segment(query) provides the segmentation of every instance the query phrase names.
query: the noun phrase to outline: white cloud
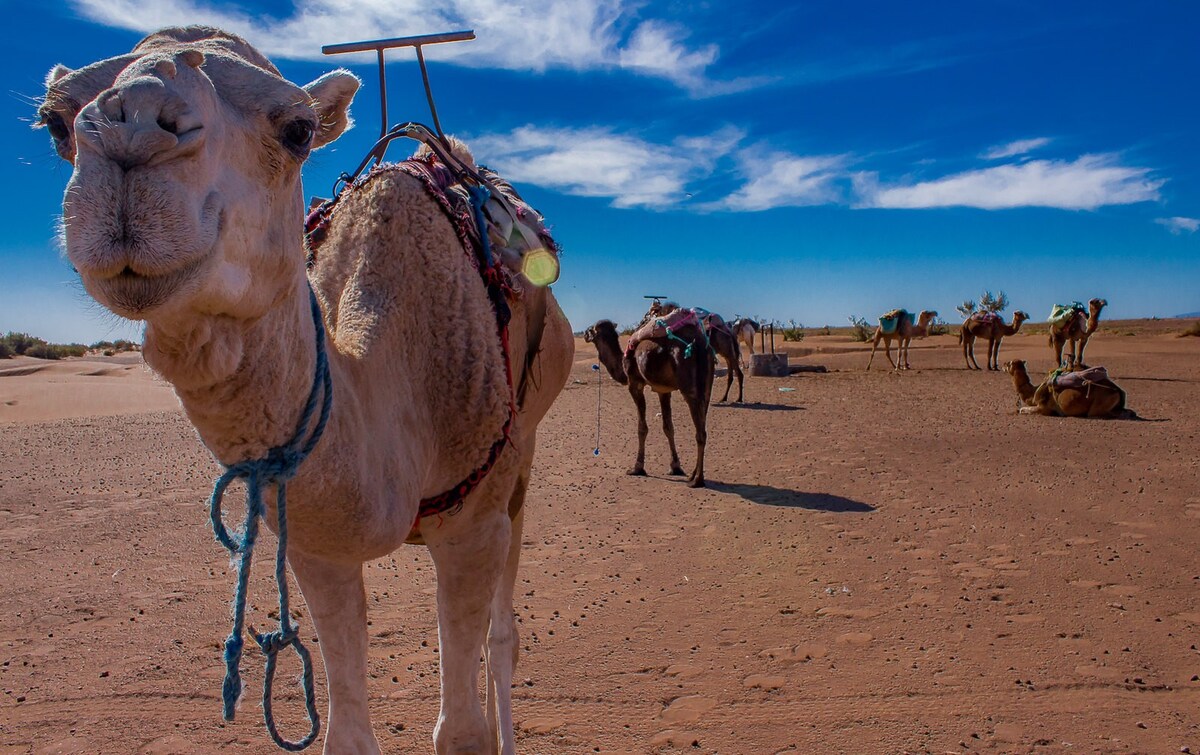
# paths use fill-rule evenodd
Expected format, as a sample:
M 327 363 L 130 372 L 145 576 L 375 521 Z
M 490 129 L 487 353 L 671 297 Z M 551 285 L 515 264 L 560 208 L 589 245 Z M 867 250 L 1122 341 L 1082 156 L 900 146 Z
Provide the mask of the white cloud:
M 1167 218 L 1158 218 L 1153 222 L 1167 227 L 1170 232 L 1175 235 L 1180 235 L 1184 233 L 1190 234 L 1200 230 L 1200 219 L 1176 216 Z
M 517 183 L 530 183 L 578 196 L 611 197 L 613 206 L 625 208 L 638 207 L 661 209 L 683 202 L 687 197 L 688 183 L 711 175 L 718 161 L 733 150 L 742 137 L 740 130 L 727 127 L 707 136 L 679 138 L 670 144 L 656 144 L 600 127 L 574 128 L 541 128 L 529 125 L 517 129 L 509 134 L 480 136 L 469 140 L 476 158 Z
M 705 209 L 718 209 L 738 211 L 758 211 L 787 206 L 807 206 L 838 203 L 844 200 L 838 182 L 846 177 L 844 156 L 803 156 L 772 150 L 759 146 L 742 150 L 738 156 L 741 173 L 746 182 L 740 188 L 720 201 L 705 205 Z
M 1080 210 L 1091 210 L 1102 206 L 1129 204 L 1160 199 L 1159 190 L 1166 180 L 1152 177 L 1149 168 L 1121 166 L 1114 154 L 1083 155 L 1073 161 L 1055 160 L 1037 160 L 964 172 L 937 179 L 905 185 L 881 186 L 877 173 L 862 173 L 853 177 L 858 206 L 867 207 L 911 209 L 962 206 L 993 210 L 1021 207 L 1044 207 Z
M 708 82 L 704 73 L 719 55 L 716 45 L 686 46 L 687 29 L 654 19 L 634 20 L 641 6 L 636 0 L 518 0 L 502 3 L 491 0 L 447 0 L 438 4 L 417 0 L 296 0 L 293 15 L 279 19 L 230 9 L 229 5 L 190 0 L 71 0 L 86 17 L 103 24 L 145 32 L 171 25 L 207 23 L 242 35 L 267 56 L 297 60 L 330 60 L 319 52 L 323 44 L 474 28 L 478 39 L 466 44 L 435 45 L 425 49 L 428 58 L 451 59 L 464 66 L 540 71 L 556 67 L 573 70 L 622 69 L 662 79 L 699 93 L 738 87 L 740 82 Z M 374 59 L 369 52 L 358 59 Z
M 1027 154 L 1051 143 L 1051 139 L 1046 137 L 1039 137 L 1014 141 L 1006 144 L 991 147 L 980 156 L 984 159 L 991 160 L 1002 159 Z

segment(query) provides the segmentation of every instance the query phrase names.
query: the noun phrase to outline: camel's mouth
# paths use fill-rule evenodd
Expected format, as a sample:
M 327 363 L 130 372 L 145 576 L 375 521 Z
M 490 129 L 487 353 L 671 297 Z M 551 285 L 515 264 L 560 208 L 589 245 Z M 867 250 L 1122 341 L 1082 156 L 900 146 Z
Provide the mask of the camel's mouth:
M 191 283 L 199 278 L 199 274 L 208 259 L 201 256 L 170 272 L 150 274 L 140 273 L 128 265 L 115 275 L 109 277 L 84 279 L 85 287 L 104 305 L 119 316 L 135 320 L 145 319 L 165 303 L 177 296 Z

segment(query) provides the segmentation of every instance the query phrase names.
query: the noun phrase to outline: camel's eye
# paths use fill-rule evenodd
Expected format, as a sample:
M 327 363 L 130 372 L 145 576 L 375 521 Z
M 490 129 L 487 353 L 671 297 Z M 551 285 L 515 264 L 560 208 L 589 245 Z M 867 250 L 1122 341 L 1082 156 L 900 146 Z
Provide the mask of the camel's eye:
M 315 130 L 312 122 L 306 119 L 298 119 L 290 122 L 284 127 L 281 136 L 282 143 L 291 151 L 301 157 L 305 156 L 310 151 Z
M 52 111 L 43 117 L 43 123 L 47 128 L 52 138 L 56 142 L 63 142 L 67 140 L 69 136 L 69 130 L 63 117 L 57 112 Z

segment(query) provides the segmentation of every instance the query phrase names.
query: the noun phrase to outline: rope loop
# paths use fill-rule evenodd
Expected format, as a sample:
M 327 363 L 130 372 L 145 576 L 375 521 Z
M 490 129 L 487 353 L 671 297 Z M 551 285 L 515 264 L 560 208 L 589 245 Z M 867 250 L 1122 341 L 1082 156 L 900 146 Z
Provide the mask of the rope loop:
M 291 623 L 286 567 L 287 534 L 286 485 L 318 442 L 328 422 L 332 401 L 332 383 L 325 346 L 324 322 L 315 293 L 310 287 L 310 307 L 315 330 L 316 354 L 314 380 L 294 435 L 288 442 L 270 449 L 259 459 L 245 460 L 228 466 L 215 482 L 210 501 L 210 517 L 215 537 L 237 559 L 232 630 L 224 645 L 225 677 L 222 686 L 224 720 L 233 720 L 242 691 L 240 663 L 244 647 L 245 614 L 253 552 L 264 513 L 263 489 L 275 485 L 278 536 L 275 564 L 275 576 L 279 598 L 279 631 L 251 635 L 266 657 L 262 704 L 266 727 L 276 745 L 287 751 L 300 751 L 311 745 L 319 733 L 320 721 L 315 702 L 315 687 L 311 656 L 300 639 L 298 628 Z M 295 742 L 284 739 L 278 732 L 273 716 L 272 693 L 277 654 L 286 647 L 293 647 L 303 664 L 302 683 L 310 729 L 306 736 Z M 239 478 L 246 483 L 246 514 L 240 538 L 229 532 L 222 517 L 222 501 L 228 487 Z M 315 425 L 313 419 L 319 408 Z

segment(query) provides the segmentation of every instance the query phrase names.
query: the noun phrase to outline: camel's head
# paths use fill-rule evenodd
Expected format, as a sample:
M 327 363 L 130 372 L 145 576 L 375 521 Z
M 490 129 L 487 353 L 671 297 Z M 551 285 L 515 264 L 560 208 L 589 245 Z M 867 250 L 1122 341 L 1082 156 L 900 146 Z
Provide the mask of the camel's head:
M 1027 375 L 1026 365 L 1024 360 L 1017 359 L 1006 362 L 1004 366 L 1004 371 L 1011 375 Z
M 1090 314 L 1098 316 L 1101 310 L 1107 305 L 1107 300 L 1100 298 L 1094 298 L 1088 301 L 1088 306 Z
M 1029 314 L 1020 310 L 1018 310 L 1013 313 L 1014 323 L 1018 325 L 1031 318 Z
M 586 343 L 595 343 L 606 337 L 617 338 L 617 329 L 615 324 L 611 320 L 603 319 L 588 327 L 584 332 L 584 338 Z
M 331 73 L 302 88 L 283 79 L 272 64 L 241 38 L 207 27 L 168 28 L 142 40 L 130 54 L 104 60 L 75 71 L 56 65 L 47 78 L 47 94 L 37 113 L 60 155 L 75 167 L 64 198 L 63 223 L 66 252 L 88 292 L 109 310 L 128 318 L 155 321 L 193 312 L 242 318 L 262 315 L 303 272 L 301 167 L 310 152 L 336 139 L 348 127 L 348 107 L 359 80 L 345 70 Z
M 932 322 L 938 315 L 938 311 L 924 310 L 918 314 L 918 326 L 925 326 Z

